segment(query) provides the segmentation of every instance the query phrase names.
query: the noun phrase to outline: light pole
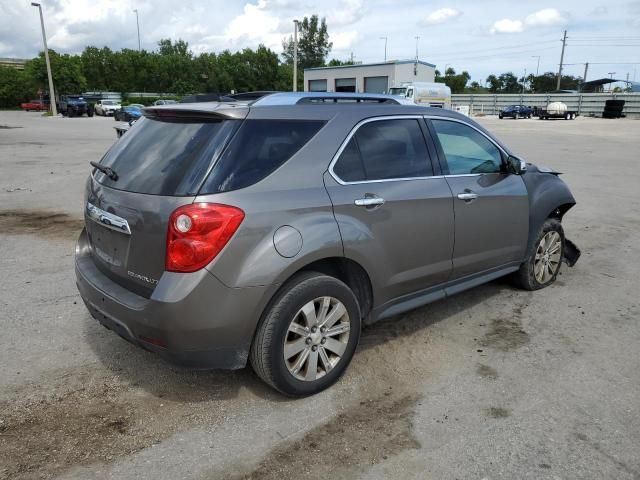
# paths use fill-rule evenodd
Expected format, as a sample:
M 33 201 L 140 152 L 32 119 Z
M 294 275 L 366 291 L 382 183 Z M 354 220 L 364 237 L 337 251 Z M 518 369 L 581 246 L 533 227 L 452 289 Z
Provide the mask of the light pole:
M 139 16 L 138 9 L 134 9 L 133 11 L 136 15 L 137 30 L 138 50 L 141 51 L 140 33 L 139 22 Z
M 44 52 L 48 78 L 50 99 L 49 97 L 51 112 L 54 117 L 57 115 L 57 111 L 55 99 L 54 89 L 51 70 L 49 57 L 44 23 L 42 9 L 40 4 L 32 1 L 31 5 L 38 8 L 40 17 L 42 33 L 44 48 Z
M 296 19 L 294 19 L 294 47 L 293 70 L 293 91 L 296 92 L 297 90 L 297 74 L 298 52 L 298 25 L 299 21 Z
M 617 73 L 618 72 L 608 72 L 608 75 L 610 75 L 610 79 L 612 80 L 613 75 Z M 609 88 L 609 92 L 613 91 L 612 90 L 612 83 L 608 84 L 610 85 Z
M 539 69 L 540 61 L 541 56 L 535 56 L 535 55 L 531 57 L 533 58 L 537 58 L 537 64 L 536 73 L 536 77 L 537 77 L 539 73 Z
M 383 39 L 385 43 L 384 44 L 384 61 L 386 64 L 387 58 L 387 41 L 388 39 L 385 35 L 384 37 L 380 37 L 380 39 Z
M 415 37 L 416 43 L 416 64 L 418 61 L 419 56 L 418 53 L 418 45 L 420 37 L 421 36 L 417 36 Z

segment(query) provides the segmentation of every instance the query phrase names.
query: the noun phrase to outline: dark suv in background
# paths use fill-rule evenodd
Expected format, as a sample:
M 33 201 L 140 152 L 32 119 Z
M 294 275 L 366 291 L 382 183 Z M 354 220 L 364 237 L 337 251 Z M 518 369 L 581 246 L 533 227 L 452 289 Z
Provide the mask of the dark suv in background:
M 262 380 L 288 395 L 309 395 L 330 386 L 345 371 L 357 346 L 362 326 L 446 297 L 509 273 L 522 288 L 534 290 L 553 284 L 563 259 L 573 265 L 580 253 L 565 237 L 560 220 L 576 201 L 556 172 L 526 164 L 471 118 L 443 109 L 422 107 L 385 95 L 283 93 L 268 95 L 252 103 L 195 103 L 153 107 L 104 155 L 86 182 L 85 225 L 77 244 L 75 260 L 78 288 L 88 309 L 97 320 L 126 339 L 175 362 L 195 368 L 242 368 L 249 361 Z
M 94 113 L 93 106 L 86 101 L 82 95 L 62 95 L 59 99 L 57 106 L 58 111 L 64 116 L 70 117 L 81 116 L 85 114 L 89 117 L 92 117 Z

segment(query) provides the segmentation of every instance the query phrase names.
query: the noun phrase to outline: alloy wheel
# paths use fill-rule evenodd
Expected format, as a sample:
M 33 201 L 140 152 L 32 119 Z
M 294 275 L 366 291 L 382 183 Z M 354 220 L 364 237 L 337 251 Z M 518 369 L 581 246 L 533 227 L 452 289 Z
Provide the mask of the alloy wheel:
M 551 280 L 558 271 L 560 267 L 561 259 L 561 252 L 562 242 L 560 234 L 555 231 L 550 231 L 543 237 L 537 247 L 534 262 L 534 275 L 539 284 L 544 284 Z
M 326 375 L 340 362 L 347 347 L 350 333 L 350 320 L 346 307 L 336 298 L 328 296 L 323 296 L 308 302 L 297 312 L 289 325 L 284 344 L 284 359 L 288 370 L 296 379 L 304 381 L 314 381 Z

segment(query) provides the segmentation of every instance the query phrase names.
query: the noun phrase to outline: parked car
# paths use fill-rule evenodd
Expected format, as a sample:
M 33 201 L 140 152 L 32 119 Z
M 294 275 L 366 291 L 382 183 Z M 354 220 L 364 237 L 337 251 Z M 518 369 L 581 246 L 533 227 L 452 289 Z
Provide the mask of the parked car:
M 143 110 L 142 108 L 132 104 L 121 108 L 121 109 L 116 111 L 114 115 L 114 120 L 128 122 L 132 120 L 138 120 L 142 115 Z
M 268 95 L 252 103 L 214 103 L 184 104 L 147 108 L 142 118 L 94 166 L 86 187 L 85 224 L 76 245 L 75 264 L 78 289 L 91 315 L 124 338 L 177 363 L 191 367 L 238 369 L 249 363 L 264 381 L 282 393 L 297 396 L 313 394 L 331 385 L 342 375 L 354 354 L 363 325 L 396 315 L 508 274 L 524 289 L 536 290 L 553 284 L 563 260 L 573 266 L 581 253 L 565 236 L 561 219 L 577 203 L 558 172 L 525 163 L 489 132 L 466 116 L 445 109 L 422 107 L 385 95 L 298 92 Z
M 177 102 L 176 100 L 168 99 L 158 99 L 160 100 L 156 100 L 153 104 L 155 106 L 161 105 L 165 105 L 176 104 Z
M 64 116 L 72 117 L 77 116 L 81 116 L 85 114 L 89 117 L 93 116 L 94 111 L 91 105 L 80 95 L 62 95 L 59 100 L 58 105 L 58 111 Z
M 532 114 L 532 108 L 528 106 L 522 105 L 510 105 L 505 107 L 499 112 L 498 117 L 501 119 L 508 117 L 515 119 L 520 118 L 531 118 Z
M 49 101 L 43 101 L 36 99 L 21 104 L 21 108 L 25 111 L 47 111 L 49 108 Z
M 94 109 L 96 115 L 109 116 L 114 115 L 117 110 L 121 109 L 121 104 L 114 100 L 98 100 L 95 104 Z

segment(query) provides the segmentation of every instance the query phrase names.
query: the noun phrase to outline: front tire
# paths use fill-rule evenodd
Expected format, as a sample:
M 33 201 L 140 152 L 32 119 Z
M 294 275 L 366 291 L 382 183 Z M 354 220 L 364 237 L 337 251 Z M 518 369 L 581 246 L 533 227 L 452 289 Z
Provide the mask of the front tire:
M 253 369 L 262 380 L 280 392 L 292 396 L 305 396 L 317 393 L 327 388 L 337 381 L 349 365 L 359 341 L 361 326 L 360 310 L 356 297 L 350 288 L 338 279 L 315 272 L 303 272 L 290 280 L 276 296 L 264 314 L 251 347 L 250 359 Z
M 526 290 L 537 290 L 551 285 L 556 279 L 561 266 L 562 260 L 564 253 L 564 232 L 561 224 L 559 220 L 555 218 L 549 218 L 543 224 L 535 241 L 529 251 L 526 259 L 514 275 L 515 282 L 522 288 Z

